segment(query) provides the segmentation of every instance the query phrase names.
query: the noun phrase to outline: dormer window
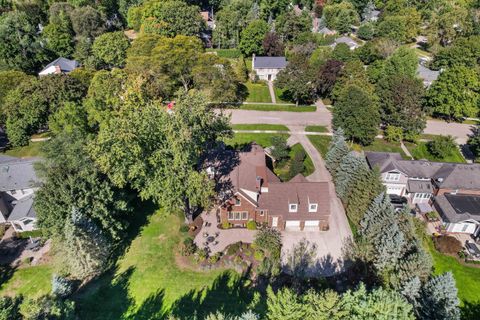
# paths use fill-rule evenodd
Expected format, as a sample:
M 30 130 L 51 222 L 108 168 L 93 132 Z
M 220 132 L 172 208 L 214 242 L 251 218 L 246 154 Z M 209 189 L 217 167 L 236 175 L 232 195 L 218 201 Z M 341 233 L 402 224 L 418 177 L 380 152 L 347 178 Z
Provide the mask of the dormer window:
M 235 206 L 240 206 L 241 204 L 241 200 L 239 198 L 235 198 Z
M 400 179 L 400 173 L 396 172 L 388 172 L 385 178 L 386 181 L 399 181 Z
M 314 203 L 310 203 L 312 204 L 309 204 L 309 212 L 317 212 L 318 208 L 318 204 Z
M 297 212 L 298 210 L 298 204 L 294 203 L 290 203 L 292 204 L 289 204 L 289 212 Z

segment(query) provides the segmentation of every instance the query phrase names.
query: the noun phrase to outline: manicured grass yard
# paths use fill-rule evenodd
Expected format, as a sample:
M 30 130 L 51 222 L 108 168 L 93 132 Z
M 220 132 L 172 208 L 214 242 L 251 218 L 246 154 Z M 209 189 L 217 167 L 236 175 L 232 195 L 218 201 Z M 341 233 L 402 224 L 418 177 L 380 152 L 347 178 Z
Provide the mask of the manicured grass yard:
M 247 102 L 257 102 L 261 103 L 264 102 L 270 103 L 272 102 L 269 91 L 268 86 L 264 83 L 254 83 L 248 82 L 244 84 L 247 87 L 248 91 L 248 95 L 246 99 Z
M 260 133 L 235 133 L 233 138 L 224 140 L 226 144 L 231 146 L 237 148 L 250 143 L 254 141 L 258 144 L 265 148 L 271 146 L 271 138 L 274 136 L 283 136 L 287 138 L 290 136 L 287 134 Z
M 236 272 L 219 270 L 213 271 L 197 272 L 180 268 L 175 261 L 176 246 L 184 237 L 179 231 L 182 221 L 181 217 L 173 215 L 166 215 L 159 209 L 151 218 L 138 237 L 134 240 L 125 256 L 119 261 L 117 270 L 113 276 L 106 276 L 91 285 L 76 298 L 81 319 L 162 319 L 166 312 L 171 312 L 183 319 L 196 313 L 199 319 L 204 319 L 205 315 L 214 310 L 222 310 L 229 313 L 238 314 L 251 299 L 244 287 L 244 283 Z
M 311 125 L 307 126 L 305 128 L 306 133 L 307 132 L 314 132 L 325 133 L 329 132 L 327 127 L 323 126 Z
M 433 258 L 434 264 L 434 270 L 435 274 L 439 274 L 450 271 L 452 272 L 455 278 L 459 294 L 458 294 L 462 304 L 468 303 L 480 305 L 480 268 L 469 267 L 461 264 L 453 257 L 442 254 L 435 249 L 431 239 L 427 239 L 428 248 Z
M 246 110 L 269 111 L 275 111 L 298 112 L 315 112 L 316 110 L 316 106 L 307 106 L 301 105 L 297 106 L 293 105 L 265 104 L 241 104 L 240 109 Z
M 283 97 L 283 90 L 274 86 L 274 90 L 277 104 L 278 103 L 291 103 L 291 101 L 289 101 L 282 99 Z
M 450 156 L 443 158 L 438 158 L 432 155 L 429 151 L 426 142 L 418 142 L 417 144 L 409 143 L 405 144 L 408 149 L 412 155 L 416 159 L 426 159 L 431 161 L 454 162 L 465 163 L 465 160 L 458 149 L 456 148 Z
M 317 149 L 319 151 L 323 158 L 325 158 L 331 140 L 331 136 L 317 136 L 309 135 L 308 137 L 311 142 Z
M 30 297 L 37 297 L 49 293 L 51 289 L 51 283 L 53 268 L 48 265 L 40 265 L 38 266 L 33 266 L 21 268 L 16 270 L 10 279 L 3 284 L 0 284 L 0 296 L 7 295 L 22 295 Z
M 285 163 L 281 164 L 279 167 L 275 167 L 275 174 L 283 181 L 289 181 L 289 169 L 291 161 L 297 153 L 303 151 L 306 156 L 304 162 L 304 169 L 302 173 L 305 177 L 313 173 L 314 171 L 314 165 L 310 157 L 305 151 L 303 147 L 299 142 L 291 147 L 289 155 L 290 160 Z
M 263 130 L 282 131 L 289 131 L 288 127 L 284 125 L 266 124 L 233 124 L 232 127 L 235 130 Z
M 20 157 L 36 157 L 41 155 L 41 150 L 40 150 L 42 146 L 45 142 L 30 142 L 29 146 L 19 147 L 13 148 L 5 151 L 4 154 L 9 156 Z

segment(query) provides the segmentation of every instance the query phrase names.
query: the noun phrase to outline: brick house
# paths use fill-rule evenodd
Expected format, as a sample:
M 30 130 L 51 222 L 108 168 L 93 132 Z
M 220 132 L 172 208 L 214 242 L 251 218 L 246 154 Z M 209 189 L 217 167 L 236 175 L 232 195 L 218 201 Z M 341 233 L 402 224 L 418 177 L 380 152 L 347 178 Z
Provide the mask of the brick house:
M 216 166 L 208 165 L 207 170 L 212 176 L 216 176 L 217 185 L 228 186 L 228 190 L 218 190 L 220 198 L 219 211 L 221 224 L 228 223 L 236 227 L 246 227 L 247 221 L 254 221 L 258 224 L 264 225 L 281 230 L 308 230 L 315 231 L 328 229 L 330 212 L 329 191 L 328 182 L 309 182 L 301 174 L 286 182 L 282 182 L 272 171 L 268 165 L 269 159 L 262 147 L 256 144 L 252 144 L 245 150 L 241 152 L 230 151 L 230 159 L 235 159 L 232 165 L 219 176 L 219 171 L 229 166 L 223 166 L 217 162 Z

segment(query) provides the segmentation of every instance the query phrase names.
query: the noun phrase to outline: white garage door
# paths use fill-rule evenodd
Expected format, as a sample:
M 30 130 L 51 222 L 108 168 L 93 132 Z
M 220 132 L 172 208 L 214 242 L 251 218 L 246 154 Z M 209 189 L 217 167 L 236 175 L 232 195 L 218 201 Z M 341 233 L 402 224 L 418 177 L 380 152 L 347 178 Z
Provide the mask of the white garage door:
M 306 220 L 305 223 L 304 230 L 309 231 L 318 231 L 319 229 L 319 220 Z
M 292 220 L 288 221 L 287 219 L 286 224 L 286 229 L 289 230 L 300 230 L 300 221 L 296 220 Z

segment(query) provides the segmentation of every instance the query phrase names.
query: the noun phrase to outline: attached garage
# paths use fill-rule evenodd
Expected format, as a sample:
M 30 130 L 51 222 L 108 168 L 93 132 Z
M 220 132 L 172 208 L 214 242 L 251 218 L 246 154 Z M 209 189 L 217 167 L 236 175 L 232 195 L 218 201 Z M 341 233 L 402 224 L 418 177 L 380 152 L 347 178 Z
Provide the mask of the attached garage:
M 318 231 L 319 229 L 319 220 L 306 220 L 305 223 L 304 230 L 307 231 Z
M 298 220 L 287 220 L 286 223 L 285 228 L 286 230 L 299 231 L 300 229 L 300 221 Z

